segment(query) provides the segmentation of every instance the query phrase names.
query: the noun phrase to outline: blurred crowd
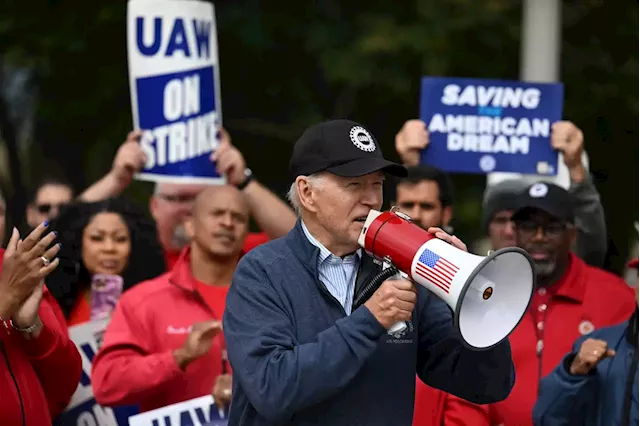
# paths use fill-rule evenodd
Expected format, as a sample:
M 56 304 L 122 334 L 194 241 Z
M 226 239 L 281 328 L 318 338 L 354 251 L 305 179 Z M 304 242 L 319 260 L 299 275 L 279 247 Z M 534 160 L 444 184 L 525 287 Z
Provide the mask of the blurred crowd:
M 95 276 L 121 277 L 122 284 L 91 373 L 91 383 L 97 403 L 109 407 L 136 405 L 142 412 L 210 394 L 222 409 L 230 404 L 234 391 L 232 366 L 227 357 L 222 321 L 227 293 L 239 260 L 254 247 L 287 235 L 297 222 L 297 210 L 260 183 L 225 130 L 221 129 L 222 143 L 211 159 L 228 184 L 214 186 L 158 182 L 145 210 L 121 196 L 147 161 L 138 143 L 142 132 L 132 131 L 119 148 L 109 173 L 78 195 L 66 181 L 46 177 L 35 187 L 24 217 L 33 231 L 19 236 L 15 228 L 4 256 L 0 278 L 0 346 L 4 359 L 0 364 L 0 378 L 3 384 L 0 412 L 1 424 L 32 425 L 50 424 L 63 412 L 80 380 L 81 359 L 69 337 L 67 328 L 97 320 Z M 494 250 L 515 246 L 526 250 L 535 262 L 536 289 L 527 313 L 509 339 L 517 379 L 509 397 L 497 403 L 477 404 L 432 386 L 416 375 L 413 426 L 465 425 L 470 426 L 580 424 L 638 424 L 637 330 L 637 261 L 630 259 L 634 287 L 621 278 L 602 269 L 608 244 L 605 215 L 596 186 L 581 160 L 584 150 L 583 132 L 569 121 L 554 123 L 551 144 L 562 156 L 570 177 L 569 189 L 553 184 L 512 179 L 487 187 L 478 223 Z M 436 167 L 420 164 L 420 152 L 430 146 L 425 122 L 409 119 L 397 133 L 394 147 L 408 171 L 408 177 L 388 179 L 393 195 L 388 204 L 396 206 L 422 228 L 439 227 L 453 235 L 454 187 L 448 174 Z M 0 237 L 4 237 L 4 204 L 2 200 Z M 251 218 L 261 232 L 248 232 Z

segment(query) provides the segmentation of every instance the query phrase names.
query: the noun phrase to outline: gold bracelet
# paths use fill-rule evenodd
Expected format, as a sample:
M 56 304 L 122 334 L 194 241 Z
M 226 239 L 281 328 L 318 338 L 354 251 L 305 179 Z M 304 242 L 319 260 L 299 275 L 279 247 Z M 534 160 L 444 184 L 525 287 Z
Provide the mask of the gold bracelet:
M 10 325 L 16 330 L 22 333 L 30 334 L 34 332 L 36 329 L 41 323 L 39 316 L 36 319 L 35 323 L 30 326 L 26 328 L 22 328 L 15 325 L 15 324 L 11 319 L 10 321 Z

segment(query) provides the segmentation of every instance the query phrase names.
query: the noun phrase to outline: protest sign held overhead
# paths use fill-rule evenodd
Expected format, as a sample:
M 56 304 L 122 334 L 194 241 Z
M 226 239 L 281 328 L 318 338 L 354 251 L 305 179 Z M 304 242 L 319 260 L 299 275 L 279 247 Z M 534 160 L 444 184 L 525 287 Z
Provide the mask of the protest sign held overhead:
M 209 157 L 219 144 L 218 126 L 222 125 L 218 53 L 214 8 L 212 3 L 192 0 L 129 0 L 127 10 L 127 43 L 130 87 L 134 127 L 144 131 L 140 144 L 147 157 L 147 162 L 136 178 L 149 181 L 168 181 L 188 183 L 223 183 L 224 179 L 217 172 Z
M 70 339 L 75 343 L 82 358 L 82 373 L 79 385 L 70 402 L 65 412 L 60 416 L 58 425 L 63 426 L 91 425 L 102 426 L 128 426 L 128 418 L 140 411 L 134 406 L 122 406 L 113 409 L 99 405 L 95 400 L 91 384 L 91 378 L 92 362 L 99 348 L 105 328 L 110 318 L 78 325 L 69 328 Z
M 562 119 L 563 99 L 563 84 L 537 84 L 511 81 L 425 77 L 422 81 L 420 116 L 427 125 L 430 143 L 421 155 L 421 163 L 436 166 L 446 171 L 468 173 L 513 172 L 551 176 L 557 173 L 558 153 L 552 149 L 550 141 L 552 124 Z
M 131 426 L 227 426 L 227 412 L 219 409 L 215 404 L 212 396 L 208 395 L 146 412 L 133 416 L 129 420 Z

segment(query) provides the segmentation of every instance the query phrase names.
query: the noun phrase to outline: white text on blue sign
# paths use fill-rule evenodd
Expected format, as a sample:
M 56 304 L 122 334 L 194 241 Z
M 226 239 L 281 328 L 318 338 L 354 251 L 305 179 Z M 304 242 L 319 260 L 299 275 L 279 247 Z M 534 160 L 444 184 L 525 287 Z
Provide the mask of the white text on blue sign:
M 456 84 L 448 84 L 443 90 L 441 101 L 446 106 L 467 106 L 478 107 L 478 115 L 434 114 L 427 126 L 430 133 L 447 133 L 447 150 L 452 151 L 464 151 L 489 153 L 528 154 L 530 147 L 530 137 L 550 137 L 551 125 L 548 119 L 543 119 L 522 117 L 518 119 L 508 116 L 501 116 L 505 108 L 522 108 L 534 110 L 539 106 L 541 92 L 536 88 L 518 88 L 470 85 L 462 87 Z

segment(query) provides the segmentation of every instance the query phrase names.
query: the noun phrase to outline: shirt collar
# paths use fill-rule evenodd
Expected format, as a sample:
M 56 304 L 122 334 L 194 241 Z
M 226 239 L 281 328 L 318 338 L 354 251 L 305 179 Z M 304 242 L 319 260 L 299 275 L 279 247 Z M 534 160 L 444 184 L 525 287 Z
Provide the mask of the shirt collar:
M 338 259 L 340 258 L 332 253 L 310 233 L 304 222 L 301 219 L 301 225 L 304 233 L 309 242 L 320 249 L 318 260 L 318 264 L 320 264 L 326 260 L 331 257 Z M 361 256 L 362 249 L 359 249 L 352 255 L 347 256 L 347 258 L 350 256 L 355 256 L 356 260 L 360 260 Z

